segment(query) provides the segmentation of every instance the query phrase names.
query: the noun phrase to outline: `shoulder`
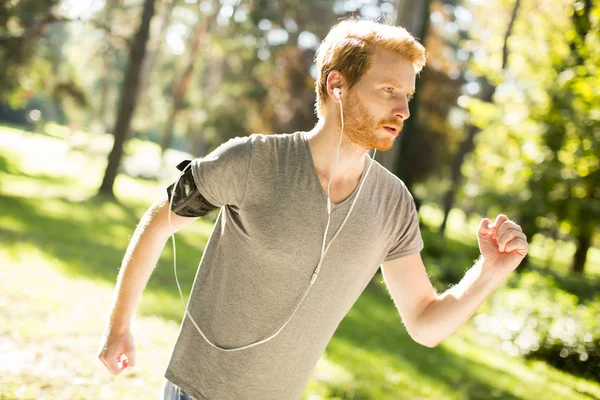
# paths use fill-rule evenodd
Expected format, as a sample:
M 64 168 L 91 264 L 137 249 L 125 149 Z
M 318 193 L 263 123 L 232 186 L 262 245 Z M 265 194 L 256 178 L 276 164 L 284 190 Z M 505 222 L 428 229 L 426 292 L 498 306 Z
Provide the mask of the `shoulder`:
M 378 182 L 381 187 L 379 189 L 388 196 L 396 197 L 399 196 L 403 199 L 408 199 L 412 200 L 412 196 L 410 192 L 403 181 L 397 176 L 382 165 L 375 159 L 373 168 L 377 168 L 376 169 L 378 176 Z
M 267 154 L 274 151 L 278 152 L 282 150 L 298 148 L 302 138 L 299 132 L 291 134 L 264 134 L 256 133 L 246 136 L 239 136 L 231 138 L 221 144 L 214 150 L 205 156 L 197 158 L 196 162 L 205 162 L 214 161 L 220 159 L 246 158 L 255 157 L 254 154 Z
M 237 165 L 241 168 L 248 165 L 248 161 L 252 153 L 252 144 L 251 137 L 247 136 L 237 136 L 229 139 L 204 156 L 195 158 L 192 162 L 192 169 L 199 169 L 202 165 L 202 168 L 207 169 L 213 167 L 215 168 L 220 165 L 227 164 L 228 166 Z
M 238 136 L 229 139 L 217 146 L 213 151 L 209 153 L 203 158 L 204 160 L 222 156 L 229 153 L 234 154 L 238 154 L 251 151 L 252 144 L 250 136 Z
M 298 152 L 302 147 L 303 136 L 301 132 L 297 132 L 293 133 L 263 134 L 256 133 L 249 136 L 251 142 L 255 153 L 263 154 L 274 153 L 272 152 L 283 154 Z
M 256 133 L 252 134 L 248 137 L 251 142 L 255 145 L 260 146 L 275 146 L 286 145 L 290 143 L 298 142 L 301 138 L 301 132 L 296 132 L 294 133 L 289 133 L 267 134 Z

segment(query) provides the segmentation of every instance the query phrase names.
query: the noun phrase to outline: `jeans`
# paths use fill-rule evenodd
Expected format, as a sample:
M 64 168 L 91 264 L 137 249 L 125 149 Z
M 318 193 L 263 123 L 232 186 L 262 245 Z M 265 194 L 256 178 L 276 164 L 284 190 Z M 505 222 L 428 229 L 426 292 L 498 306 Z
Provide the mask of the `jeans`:
M 196 400 L 184 391 L 179 387 L 167 379 L 165 379 L 163 390 L 164 396 L 164 400 Z

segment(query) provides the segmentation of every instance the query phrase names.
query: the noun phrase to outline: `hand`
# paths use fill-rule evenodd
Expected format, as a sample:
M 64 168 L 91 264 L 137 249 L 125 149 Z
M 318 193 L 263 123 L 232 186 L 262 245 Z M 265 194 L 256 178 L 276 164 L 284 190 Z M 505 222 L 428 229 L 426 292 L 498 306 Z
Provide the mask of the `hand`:
M 509 219 L 506 215 L 499 214 L 493 224 L 488 218 L 482 219 L 478 232 L 478 239 L 480 251 L 485 261 L 494 274 L 500 275 L 504 277 L 517 268 L 528 252 L 529 246 L 526 236 L 522 231 L 521 227 Z
M 108 327 L 105 332 L 102 339 L 99 352 L 98 357 L 113 375 L 117 375 L 124 371 L 125 369 L 135 367 L 135 347 L 133 337 L 129 330 L 119 334 L 115 332 Z

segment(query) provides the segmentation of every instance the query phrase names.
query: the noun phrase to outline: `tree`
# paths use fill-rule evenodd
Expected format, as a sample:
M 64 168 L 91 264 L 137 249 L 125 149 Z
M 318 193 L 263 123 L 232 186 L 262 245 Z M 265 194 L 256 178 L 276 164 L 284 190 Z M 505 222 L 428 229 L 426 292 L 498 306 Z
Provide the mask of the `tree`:
M 64 17 L 53 12 L 58 0 L 40 2 L 32 0 L 25 0 L 17 2 L 4 2 L 0 10 L 0 59 L 4 62 L 0 70 L 0 101 L 7 102 L 14 107 L 22 106 L 35 90 L 41 88 L 45 73 L 50 67 L 46 65 L 38 65 L 39 69 L 34 67 L 37 58 L 36 53 L 42 50 L 39 39 L 45 36 L 50 25 L 56 22 L 65 20 Z
M 173 12 L 179 0 L 168 0 L 163 6 L 160 17 L 160 25 L 158 30 L 159 32 L 154 39 L 152 44 L 149 47 L 143 61 L 141 72 L 140 81 L 138 89 L 138 96 L 142 96 L 149 83 L 149 78 L 156 63 L 159 51 L 171 22 Z
M 99 98 L 100 102 L 96 118 L 97 118 L 101 126 L 101 132 L 106 132 L 108 127 L 107 118 L 107 111 L 109 104 L 109 97 L 111 76 L 111 72 L 113 68 L 112 61 L 116 50 L 111 40 L 105 40 L 102 46 L 101 53 L 102 63 L 102 76 L 99 83 L 100 89 L 100 94 Z M 113 0 L 108 0 L 104 8 L 104 20 L 105 26 L 110 27 L 114 9 L 118 6 L 117 1 Z
M 198 20 L 190 38 L 188 60 L 183 72 L 176 80 L 172 88 L 171 109 L 169 116 L 164 126 L 161 138 L 161 154 L 163 155 L 169 145 L 173 130 L 176 123 L 179 112 L 184 108 L 187 93 L 192 83 L 193 75 L 199 52 L 200 51 L 208 33 L 210 27 L 214 25 L 220 9 L 213 3 L 211 12 L 205 17 L 199 14 Z
M 129 133 L 131 119 L 134 113 L 137 103 L 140 72 L 145 54 L 149 35 L 150 23 L 155 11 L 155 0 L 145 0 L 144 3 L 140 25 L 138 30 L 134 38 L 130 49 L 129 62 L 124 79 L 121 92 L 121 99 L 118 107 L 117 116 L 113 130 L 114 140 L 113 147 L 108 158 L 108 162 L 104 177 L 101 185 L 98 194 L 114 197 L 113 188 L 114 183 L 122 157 L 124 143 Z

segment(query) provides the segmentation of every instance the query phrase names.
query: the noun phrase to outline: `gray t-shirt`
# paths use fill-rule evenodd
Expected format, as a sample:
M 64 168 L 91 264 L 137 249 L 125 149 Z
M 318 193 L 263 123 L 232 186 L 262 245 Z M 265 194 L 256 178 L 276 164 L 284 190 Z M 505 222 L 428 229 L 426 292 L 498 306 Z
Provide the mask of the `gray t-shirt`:
M 211 235 L 205 249 L 189 300 L 189 311 L 208 339 L 220 347 L 240 347 L 269 337 L 281 327 L 293 312 L 308 286 L 313 272 L 320 258 L 322 240 L 327 221 L 327 196 L 320 183 L 313 163 L 306 131 L 290 134 L 264 135 L 259 134 L 231 139 L 204 158 L 193 160 L 191 169 L 198 189 L 208 201 L 221 208 Z M 423 247 L 415 206 L 411 195 L 401 180 L 375 161 L 369 173 L 350 217 L 327 253 L 316 281 L 293 318 L 277 336 L 268 342 L 241 351 L 225 352 L 208 345 L 188 318 L 184 318 L 166 373 L 167 378 L 197 399 L 224 400 L 287 400 L 300 399 L 315 366 L 339 324 L 372 278 L 382 262 L 419 252 Z M 336 233 L 356 196 L 357 188 L 348 198 L 333 208 L 327 243 Z M 362 182 L 370 162 L 368 158 L 361 178 Z

